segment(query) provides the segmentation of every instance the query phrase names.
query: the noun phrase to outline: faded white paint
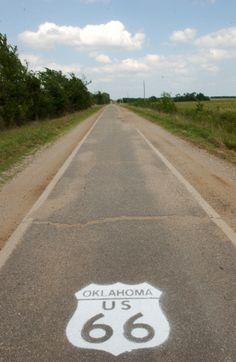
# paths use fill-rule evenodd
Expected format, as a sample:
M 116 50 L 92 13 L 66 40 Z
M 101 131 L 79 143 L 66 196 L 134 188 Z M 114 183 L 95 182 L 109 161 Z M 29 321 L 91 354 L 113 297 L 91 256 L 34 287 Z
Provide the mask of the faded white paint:
M 38 210 L 41 205 L 45 202 L 56 185 L 63 176 L 66 171 L 70 165 L 83 144 L 84 144 L 90 134 L 95 127 L 98 122 L 102 117 L 105 111 L 102 112 L 97 118 L 91 127 L 80 142 L 72 152 L 47 186 L 39 198 L 32 207 L 28 213 L 23 219 L 16 229 L 7 241 L 0 253 L 0 270 L 5 264 L 18 244 L 22 241 L 24 235 L 31 225 L 34 217 L 34 213 Z
M 78 301 L 77 309 L 68 324 L 66 330 L 66 334 L 69 341 L 76 347 L 81 348 L 100 350 L 105 351 L 117 356 L 125 352 L 131 352 L 132 350 L 157 347 L 168 339 L 170 329 L 169 324 L 160 306 L 159 301 L 161 295 L 161 291 L 147 283 L 135 285 L 129 285 L 120 283 L 109 285 L 101 285 L 91 284 L 76 293 L 75 295 Z
M 208 203 L 200 194 L 182 175 L 167 159 L 145 136 L 140 130 L 136 128 L 136 130 L 149 146 L 155 153 L 163 162 L 172 173 L 185 187 L 188 191 L 210 218 L 222 231 L 236 248 L 236 234 L 234 231 Z

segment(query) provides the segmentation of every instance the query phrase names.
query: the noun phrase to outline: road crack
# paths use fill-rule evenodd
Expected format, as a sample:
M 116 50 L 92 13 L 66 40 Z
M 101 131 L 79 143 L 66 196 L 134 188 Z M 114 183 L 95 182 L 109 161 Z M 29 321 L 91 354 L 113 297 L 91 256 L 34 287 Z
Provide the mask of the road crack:
M 48 225 L 60 227 L 65 228 L 77 228 L 81 229 L 90 226 L 100 225 L 103 224 L 114 223 L 122 221 L 158 221 L 173 218 L 189 218 L 189 217 L 202 220 L 204 219 L 209 220 L 209 218 L 200 216 L 184 215 L 178 216 L 180 215 L 160 215 L 158 216 L 122 216 L 105 218 L 94 220 L 89 221 L 85 223 L 72 223 L 74 224 L 46 221 L 35 220 L 34 219 L 33 224 L 42 225 Z

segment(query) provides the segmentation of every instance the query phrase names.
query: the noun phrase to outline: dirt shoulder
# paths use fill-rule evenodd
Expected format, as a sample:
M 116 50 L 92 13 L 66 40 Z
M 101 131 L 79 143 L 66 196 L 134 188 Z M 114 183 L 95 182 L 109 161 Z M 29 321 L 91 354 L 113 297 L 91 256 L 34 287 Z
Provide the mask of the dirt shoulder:
M 24 217 L 35 202 L 62 165 L 76 146 L 83 138 L 102 111 L 99 111 L 78 125 L 59 139 L 40 150 L 33 155 L 26 158 L 18 167 L 18 171 L 15 176 L 0 188 L 0 250 L 6 241 Z
M 160 127 L 123 108 L 119 108 L 121 118 L 125 123 L 127 119 L 143 132 L 146 137 L 152 142 L 215 209 L 236 232 L 236 167 L 233 165 L 210 154 L 206 151 L 195 146 L 171 134 Z M 78 143 L 84 136 L 97 118 L 97 113 L 81 123 L 68 133 L 50 145 L 33 155 L 27 158 L 20 167 L 20 171 L 0 189 L 0 249 L 35 202 L 64 162 Z
M 124 108 L 119 107 L 120 111 L 120 116 L 123 120 L 127 119 L 137 127 L 151 142 L 178 170 L 198 191 L 232 228 L 236 231 L 236 166 L 211 154 L 180 138 L 171 134 L 159 126 L 150 122 L 130 111 Z

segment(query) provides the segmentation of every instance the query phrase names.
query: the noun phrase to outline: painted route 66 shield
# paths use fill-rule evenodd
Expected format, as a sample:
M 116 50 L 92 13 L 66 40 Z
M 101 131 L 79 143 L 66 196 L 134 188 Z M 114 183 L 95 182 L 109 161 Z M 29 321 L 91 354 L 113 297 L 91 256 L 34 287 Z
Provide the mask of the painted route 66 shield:
M 130 285 L 119 283 L 109 285 L 101 285 L 91 284 L 76 293 L 75 295 L 78 301 L 77 309 L 68 323 L 66 330 L 66 334 L 69 341 L 76 347 L 89 349 L 102 350 L 110 353 L 116 356 L 125 352 L 129 352 L 136 349 L 156 347 L 166 341 L 169 335 L 169 324 L 160 306 L 159 301 L 161 295 L 161 291 L 146 283 L 135 285 Z

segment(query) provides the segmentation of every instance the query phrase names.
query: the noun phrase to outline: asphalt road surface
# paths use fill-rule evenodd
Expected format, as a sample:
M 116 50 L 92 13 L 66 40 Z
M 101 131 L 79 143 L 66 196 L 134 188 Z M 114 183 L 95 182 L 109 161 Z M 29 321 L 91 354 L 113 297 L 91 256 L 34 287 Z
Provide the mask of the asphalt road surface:
M 236 248 L 226 235 L 210 218 L 181 182 L 176 177 L 133 126 L 123 120 L 118 106 L 110 105 L 106 109 L 45 201 L 31 216 L 30 224 L 18 242 L 16 247 L 1 269 L 0 282 L 0 361 L 66 361 L 102 361 L 125 361 L 236 362 Z

